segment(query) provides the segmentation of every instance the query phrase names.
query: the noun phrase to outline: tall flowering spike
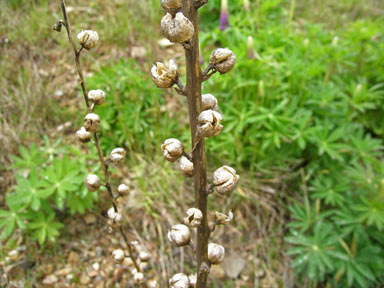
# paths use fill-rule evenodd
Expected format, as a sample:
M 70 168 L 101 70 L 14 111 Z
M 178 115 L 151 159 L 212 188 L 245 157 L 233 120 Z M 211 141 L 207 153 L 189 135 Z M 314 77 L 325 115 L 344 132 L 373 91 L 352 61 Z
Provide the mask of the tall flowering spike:
M 221 3 L 220 21 L 220 25 L 219 28 L 222 32 L 223 31 L 230 27 L 229 20 L 228 2 L 228 0 L 222 0 Z
M 254 40 L 252 36 L 250 36 L 252 35 L 248 36 L 247 41 L 247 57 L 250 59 L 255 59 L 254 46 Z
M 164 36 L 172 42 L 179 43 L 183 43 L 189 41 L 192 37 L 194 33 L 194 29 L 193 25 L 188 18 L 185 17 L 182 12 L 178 12 L 175 17 L 168 13 L 162 18 L 161 22 L 161 26 Z
M 172 87 L 175 83 L 177 78 L 177 66 L 176 62 L 172 59 L 171 59 L 168 64 L 168 68 L 162 63 L 158 62 L 154 65 L 153 66 L 151 70 L 152 79 L 156 86 L 160 88 L 168 88 Z
M 77 37 L 79 41 L 79 42 L 85 49 L 89 50 L 93 48 L 97 45 L 99 41 L 99 37 L 97 32 L 92 30 L 86 30 L 79 33 L 78 33 Z

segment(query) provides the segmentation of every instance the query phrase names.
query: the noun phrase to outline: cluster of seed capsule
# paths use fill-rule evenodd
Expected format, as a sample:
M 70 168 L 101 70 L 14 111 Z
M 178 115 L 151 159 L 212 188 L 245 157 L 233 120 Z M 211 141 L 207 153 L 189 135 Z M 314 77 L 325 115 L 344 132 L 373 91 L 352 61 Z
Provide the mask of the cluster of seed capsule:
M 112 251 L 112 257 L 115 263 L 130 268 L 135 284 L 140 285 L 144 283 L 145 279 L 144 275 L 141 271 L 145 270 L 151 257 L 151 255 L 139 245 L 137 241 L 129 242 L 130 247 L 135 254 L 135 263 L 139 265 L 140 271 L 136 268 L 132 259 L 121 247 Z M 100 117 L 94 111 L 95 107 L 105 103 L 106 95 L 102 89 L 90 90 L 87 94 L 91 112 L 86 115 L 83 126 L 76 132 L 76 138 L 82 143 L 86 143 L 92 141 L 92 133 L 98 133 L 100 128 Z M 99 38 L 96 31 L 88 30 L 80 32 L 77 37 L 83 49 L 89 50 L 93 48 L 98 44 Z M 107 212 L 108 222 L 108 232 L 112 233 L 116 229 L 120 227 L 122 223 L 122 215 L 112 206 Z M 121 165 L 126 156 L 126 151 L 122 148 L 114 148 L 106 160 L 107 165 L 112 164 L 117 165 Z M 86 177 L 85 184 L 89 192 L 97 191 L 101 187 L 102 183 L 101 179 L 95 174 L 90 174 Z M 119 197 L 123 197 L 129 195 L 129 186 L 125 184 L 120 184 L 117 190 Z M 146 283 L 148 288 L 159 288 L 157 280 L 150 280 Z
M 179 43 L 186 47 L 194 34 L 194 26 L 181 12 L 182 4 L 182 0 L 161 0 L 162 7 L 166 14 L 161 21 L 161 25 L 162 31 L 165 37 L 172 42 Z M 200 139 L 212 137 L 219 135 L 223 128 L 222 123 L 223 119 L 222 115 L 218 112 L 219 108 L 218 101 L 212 94 L 202 94 L 202 111 L 198 117 L 197 135 Z M 199 227 L 203 218 L 203 212 L 197 208 L 191 208 L 187 210 L 184 220 L 184 224 L 175 224 L 168 232 L 168 240 L 174 245 L 178 247 L 191 245 L 191 228 Z M 187 177 L 193 177 L 194 173 L 194 169 L 191 155 L 186 152 L 183 144 L 179 139 L 171 138 L 166 140 L 161 146 L 162 153 L 165 160 L 172 162 L 179 160 L 179 166 L 183 175 Z M 216 170 L 213 175 L 209 193 L 215 191 L 221 195 L 230 195 L 236 187 L 240 177 L 236 174 L 236 170 L 228 166 L 224 165 Z M 158 88 L 171 88 L 179 81 L 178 68 L 176 63 L 173 59 L 168 62 L 168 65 L 158 62 L 152 67 L 151 72 L 153 81 Z M 236 57 L 230 49 L 226 48 L 218 48 L 211 53 L 208 66 L 204 72 L 206 75 L 217 72 L 224 74 L 230 71 L 234 66 L 236 62 Z M 188 276 L 182 273 L 177 273 L 169 281 L 170 288 L 182 288 L 195 287 L 197 278 L 195 274 Z M 220 264 L 223 260 L 225 256 L 225 248 L 219 244 L 213 243 L 208 243 L 208 259 L 211 264 Z M 224 225 L 232 221 L 233 215 L 231 211 L 228 215 L 216 211 L 214 225 Z

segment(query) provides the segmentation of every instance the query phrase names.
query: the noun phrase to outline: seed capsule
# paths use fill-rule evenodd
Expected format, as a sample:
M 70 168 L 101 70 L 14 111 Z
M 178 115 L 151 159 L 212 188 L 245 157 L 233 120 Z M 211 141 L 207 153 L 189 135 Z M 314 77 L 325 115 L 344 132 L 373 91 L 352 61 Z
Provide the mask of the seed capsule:
M 217 192 L 222 195 L 225 195 L 231 193 L 236 187 L 240 178 L 240 176 L 236 174 L 236 170 L 228 166 L 224 165 L 216 170 L 213 175 L 213 183 Z
M 215 214 L 215 222 L 218 224 L 226 225 L 227 224 L 233 219 L 233 213 L 230 211 L 227 215 L 223 213 L 216 211 Z
M 142 284 L 144 281 L 144 274 L 140 272 L 136 272 L 138 273 L 134 273 L 134 282 L 137 284 Z
M 195 208 L 191 208 L 186 211 L 187 217 L 184 218 L 184 223 L 189 226 L 194 228 L 199 226 L 203 217 L 203 213 L 199 209 Z
M 159 288 L 159 284 L 157 280 L 152 280 L 148 281 L 148 288 Z
M 195 274 L 190 275 L 188 276 L 190 284 L 190 287 L 194 288 L 196 287 L 197 279 L 197 275 Z
M 85 30 L 79 33 L 78 33 L 77 37 L 80 43 L 85 49 L 89 50 L 93 48 L 97 45 L 99 41 L 99 37 L 97 32 L 92 30 Z
M 202 97 L 202 109 L 203 111 L 207 110 L 211 110 L 218 111 L 218 102 L 216 98 L 216 97 L 211 94 L 203 94 Z
M 167 235 L 170 242 L 178 247 L 189 245 L 191 239 L 191 235 L 190 230 L 187 225 L 180 224 L 176 224 L 171 227 L 171 230 L 168 231 L 168 235 Z
M 236 62 L 236 57 L 235 55 L 230 49 L 226 48 L 217 48 L 211 53 L 210 58 L 210 65 L 216 69 L 216 70 L 222 74 L 224 74 L 230 71 L 234 66 Z
M 127 195 L 129 192 L 129 186 L 125 184 L 120 184 L 118 187 L 118 193 L 121 195 Z
M 117 148 L 113 149 L 110 155 L 110 160 L 115 164 L 120 164 L 124 160 L 126 155 L 126 151 L 122 148 Z
M 211 264 L 220 264 L 224 259 L 225 255 L 225 251 L 224 247 L 218 244 L 214 243 L 209 243 L 208 246 L 208 260 L 209 260 Z
M 184 16 L 182 12 L 178 12 L 174 18 L 169 12 L 162 18 L 161 22 L 161 26 L 164 36 L 172 42 L 181 43 L 189 41 L 193 37 L 194 31 L 194 27 L 190 20 Z
M 96 104 L 94 105 L 100 105 L 104 103 L 105 101 L 105 92 L 103 90 L 99 89 L 95 90 L 90 90 L 88 93 L 88 99 L 94 103 Z
M 184 156 L 182 156 L 180 160 L 180 168 L 183 175 L 187 177 L 192 177 L 193 175 L 193 164 L 189 159 Z
M 161 146 L 163 157 L 168 161 L 173 162 L 180 158 L 182 155 L 184 151 L 184 147 L 182 143 L 182 142 L 177 139 L 173 138 L 172 138 L 165 140 L 165 141 Z
M 151 71 L 152 79 L 156 86 L 160 88 L 168 88 L 172 87 L 175 83 L 178 75 L 177 72 L 177 68 L 178 68 L 176 63 L 172 58 L 168 63 L 168 67 L 166 67 L 163 63 L 157 62 L 156 61 L 156 65 L 153 65 Z
M 142 262 L 146 262 L 150 260 L 151 256 L 148 252 L 144 251 L 142 251 L 139 253 L 139 257 Z
M 100 123 L 100 118 L 97 114 L 93 113 L 90 113 L 86 115 L 84 122 L 84 129 L 85 127 L 86 131 L 93 132 L 97 132 L 99 131 Z
M 125 255 L 124 251 L 121 249 L 117 249 L 112 252 L 113 259 L 115 263 L 120 264 L 124 261 Z
M 89 132 L 83 127 L 81 127 L 76 133 L 76 139 L 81 142 L 83 143 L 87 143 L 87 142 L 91 141 L 92 137 L 92 134 Z
M 213 137 L 219 135 L 223 127 L 220 123 L 223 119 L 220 113 L 217 112 L 213 110 L 208 110 L 201 112 L 198 118 L 198 134 L 202 137 Z
M 189 288 L 189 280 L 188 276 L 182 273 L 178 273 L 178 274 L 173 275 L 171 279 L 169 280 L 169 284 L 171 288 Z
M 162 8 L 167 12 L 173 14 L 175 14 L 177 11 L 178 10 L 182 8 L 182 0 L 162 0 L 161 3 Z
M 109 210 L 108 208 L 107 215 L 108 213 L 108 218 L 111 220 L 115 223 L 120 223 L 122 219 L 122 215 L 120 213 L 116 212 L 114 208 L 112 206 Z
M 99 177 L 97 175 L 93 174 L 89 174 L 86 179 L 85 183 L 88 191 L 92 192 L 98 190 L 101 185 L 101 181 Z

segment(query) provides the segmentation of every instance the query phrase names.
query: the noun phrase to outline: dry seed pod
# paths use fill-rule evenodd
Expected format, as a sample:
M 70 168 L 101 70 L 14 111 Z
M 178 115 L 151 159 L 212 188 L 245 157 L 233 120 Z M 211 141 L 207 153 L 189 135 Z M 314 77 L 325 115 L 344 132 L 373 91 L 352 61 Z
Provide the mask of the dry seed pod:
M 223 127 L 220 123 L 223 119 L 220 113 L 217 112 L 213 110 L 208 110 L 201 112 L 198 118 L 198 134 L 202 137 L 213 137 L 219 135 Z
M 192 37 L 194 33 L 194 27 L 190 20 L 184 16 L 182 12 L 178 12 L 174 18 L 169 12 L 162 18 L 161 22 L 161 26 L 164 36 L 172 42 L 181 43 L 189 41 Z
M 225 213 L 221 213 L 217 211 L 215 213 L 215 222 L 218 224 L 224 225 L 228 224 L 233 218 L 233 214 L 231 210 L 228 214 L 229 215 L 223 214 Z
M 192 177 L 193 175 L 193 164 L 187 157 L 183 156 L 182 156 L 180 160 L 180 168 L 183 175 L 187 177 Z
M 224 259 L 225 255 L 225 251 L 224 247 L 218 244 L 214 243 L 209 243 L 208 246 L 208 260 L 209 260 L 211 264 L 220 264 Z
M 228 194 L 234 190 L 235 189 L 240 178 L 240 176 L 236 174 L 236 170 L 228 166 L 224 165 L 216 170 L 213 175 L 213 183 L 215 186 L 215 188 L 218 193 L 223 195 Z
M 126 151 L 122 148 L 117 148 L 113 149 L 110 155 L 110 160 L 115 164 L 119 164 L 124 160 L 126 155 Z
M 122 215 L 119 213 L 115 211 L 114 207 L 110 207 L 112 208 L 108 209 L 107 214 L 109 219 L 115 222 L 120 223 L 122 219 Z
M 203 111 L 207 110 L 211 110 L 218 111 L 218 102 L 216 98 L 211 94 L 203 94 L 202 97 L 202 109 Z
M 151 256 L 148 252 L 144 251 L 142 251 L 139 253 L 139 257 L 142 262 L 146 262 L 150 260 Z
M 173 162 L 180 158 L 183 155 L 184 149 L 182 142 L 177 139 L 173 138 L 172 138 L 165 140 L 165 141 L 161 146 L 163 157 L 168 161 Z
M 121 249 L 117 249 L 112 252 L 113 259 L 116 264 L 120 264 L 124 261 L 125 255 L 124 251 Z
M 97 114 L 93 113 L 90 113 L 86 115 L 84 122 L 84 129 L 85 127 L 86 131 L 93 132 L 97 132 L 99 131 L 100 123 L 100 118 Z
M 142 284 L 144 281 L 144 274 L 140 272 L 136 272 L 138 273 L 134 273 L 134 282 L 137 284 Z
M 125 184 L 120 184 L 118 187 L 118 193 L 121 195 L 127 195 L 129 192 L 129 186 Z
M 95 90 L 90 90 L 88 93 L 88 99 L 94 103 L 96 104 L 94 105 L 100 105 L 104 103 L 105 101 L 105 92 L 103 90 L 99 89 Z
M 157 280 L 149 280 L 148 283 L 148 288 L 159 288 L 159 284 Z
M 161 5 L 164 10 L 169 13 L 173 14 L 178 10 L 182 8 L 182 0 L 161 0 Z
M 101 181 L 99 177 L 97 175 L 93 174 L 89 174 L 86 179 L 85 183 L 88 191 L 90 192 L 94 192 L 94 191 L 98 190 L 101 185 Z
M 171 288 L 189 288 L 189 280 L 188 276 L 182 273 L 178 273 L 178 274 L 173 275 L 171 279 L 169 280 L 169 284 Z
M 85 49 L 89 50 L 93 48 L 97 45 L 99 41 L 99 37 L 97 32 L 92 30 L 85 30 L 79 33 L 78 33 L 77 37 L 79 41 L 79 42 Z
M 203 213 L 199 209 L 195 208 L 189 208 L 186 213 L 187 215 L 188 216 L 184 218 L 184 223 L 189 226 L 194 228 L 199 226 L 203 217 Z
M 196 287 L 197 279 L 197 275 L 195 274 L 190 275 L 188 276 L 189 280 L 190 286 L 191 287 L 195 288 Z
M 159 62 L 156 62 L 156 64 L 152 66 L 151 73 L 153 82 L 154 82 L 157 87 L 162 88 L 168 88 L 172 87 L 175 83 L 178 75 L 177 72 L 177 66 L 176 62 L 172 59 L 168 62 L 168 67 L 166 67 L 163 63 Z
M 76 139 L 81 142 L 83 143 L 87 143 L 87 142 L 91 141 L 92 137 L 92 134 L 89 132 L 83 127 L 81 127 L 76 133 Z
M 216 70 L 222 74 L 224 74 L 230 71 L 234 66 L 236 62 L 236 57 L 235 55 L 230 49 L 226 48 L 217 48 L 211 53 L 210 58 L 210 65 L 216 69 Z
M 176 224 L 171 227 L 171 230 L 168 231 L 168 238 L 171 243 L 179 247 L 189 245 L 191 239 L 191 235 L 189 227 L 185 225 L 181 224 Z

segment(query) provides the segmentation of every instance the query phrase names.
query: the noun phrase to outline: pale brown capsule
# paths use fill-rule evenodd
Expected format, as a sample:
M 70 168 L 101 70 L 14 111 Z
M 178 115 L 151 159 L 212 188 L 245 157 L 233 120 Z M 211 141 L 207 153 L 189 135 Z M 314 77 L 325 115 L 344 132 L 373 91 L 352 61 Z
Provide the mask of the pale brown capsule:
M 100 123 L 100 118 L 97 114 L 93 113 L 90 113 L 86 115 L 84 122 L 84 129 L 85 127 L 86 131 L 93 132 L 97 132 L 99 131 Z
M 193 164 L 189 159 L 184 156 L 182 156 L 180 160 L 180 168 L 183 175 L 187 177 L 192 177 L 193 175 Z
M 221 124 L 222 118 L 221 114 L 213 110 L 207 110 L 202 112 L 201 112 L 198 118 L 198 134 L 202 137 L 213 137 L 219 135 L 223 127 Z
M 126 155 L 126 151 L 122 148 L 117 148 L 113 149 L 110 155 L 110 160 L 115 164 L 119 164 L 125 159 Z
M 172 42 L 183 43 L 189 41 L 192 37 L 194 33 L 194 27 L 190 20 L 184 16 L 182 12 L 178 12 L 174 18 L 169 12 L 162 18 L 161 22 L 161 26 L 164 36 Z
M 100 105 L 104 103 L 105 101 L 105 92 L 103 90 L 99 89 L 95 90 L 90 90 L 88 93 L 88 99 L 94 103 L 96 104 L 94 105 Z
M 176 62 L 172 59 L 168 62 L 168 66 L 167 68 L 164 64 L 160 62 L 156 62 L 156 64 L 152 66 L 151 73 L 152 79 L 156 86 L 160 88 L 168 88 L 172 87 L 175 83 L 178 75 L 177 72 L 177 66 Z
M 168 161 L 173 162 L 180 158 L 183 155 L 184 149 L 182 142 L 177 139 L 173 138 L 172 138 L 165 140 L 165 141 L 161 146 L 163 157 Z
M 209 243 L 208 246 L 208 260 L 209 260 L 211 264 L 219 264 L 224 260 L 225 256 L 225 248 L 222 246 L 218 244 L 214 243 Z
M 203 94 L 202 97 L 202 110 L 211 110 L 218 111 L 218 102 L 216 98 L 211 94 Z
M 203 213 L 199 209 L 195 208 L 191 208 L 186 211 L 187 217 L 184 218 L 184 224 L 194 228 L 199 226 L 203 217 Z
M 124 251 L 121 249 L 117 249 L 112 252 L 113 259 L 115 263 L 120 264 L 124 261 L 125 255 Z
M 97 45 L 99 41 L 99 37 L 97 32 L 92 30 L 85 30 L 78 33 L 77 37 L 79 41 L 79 42 L 85 49 L 89 50 L 93 48 Z
M 169 13 L 174 14 L 180 9 L 182 8 L 182 0 L 161 0 L 161 5 L 164 10 Z
M 222 74 L 224 74 L 230 71 L 234 66 L 236 62 L 236 57 L 235 55 L 230 49 L 226 48 L 217 48 L 211 53 L 210 60 L 209 64 Z
M 101 181 L 99 177 L 97 175 L 93 174 L 89 174 L 86 179 L 85 183 L 88 191 L 92 192 L 98 190 L 101 185 Z
M 144 251 L 142 251 L 139 253 L 139 257 L 142 262 L 146 262 L 150 260 L 151 256 L 148 252 Z
M 189 288 L 189 284 L 190 284 L 188 276 L 182 273 L 178 273 L 178 274 L 173 275 L 171 279 L 169 280 L 169 284 L 171 288 Z
M 83 143 L 87 143 L 87 142 L 91 141 L 92 137 L 92 134 L 89 132 L 83 127 L 81 127 L 76 133 L 76 139 L 81 142 Z
M 129 189 L 130 190 L 128 185 L 124 184 L 120 184 L 118 187 L 118 193 L 121 195 L 126 195 L 129 193 Z
M 229 223 L 233 218 L 233 213 L 230 211 L 228 214 L 228 215 L 221 213 L 217 211 L 215 213 L 215 222 L 218 224 L 225 225 Z
M 189 227 L 185 225 L 181 224 L 177 224 L 172 226 L 167 235 L 170 242 L 175 245 L 179 247 L 189 245 L 191 239 L 191 235 Z
M 220 194 L 225 195 L 231 193 L 236 187 L 240 178 L 240 176 L 236 174 L 236 170 L 228 166 L 224 165 L 216 170 L 213 175 L 213 183 L 215 186 L 216 191 Z
M 136 272 L 138 273 L 134 273 L 134 282 L 139 285 L 140 284 L 144 283 L 144 274 L 140 272 Z

